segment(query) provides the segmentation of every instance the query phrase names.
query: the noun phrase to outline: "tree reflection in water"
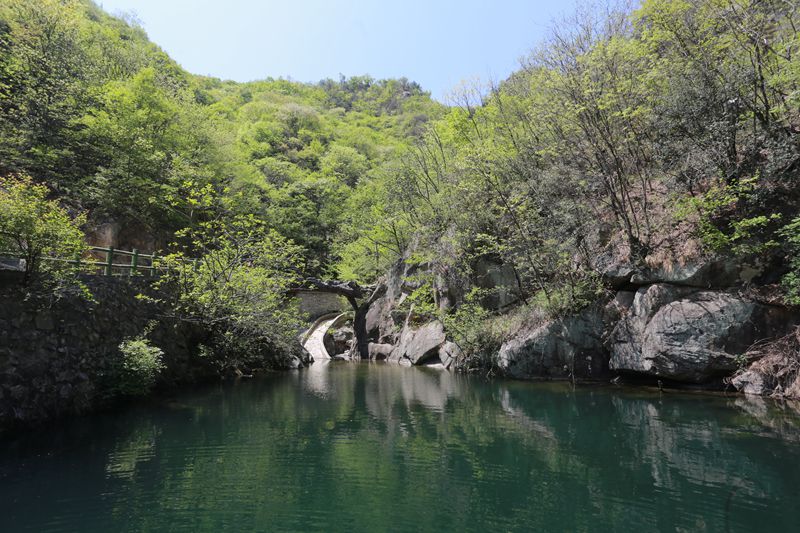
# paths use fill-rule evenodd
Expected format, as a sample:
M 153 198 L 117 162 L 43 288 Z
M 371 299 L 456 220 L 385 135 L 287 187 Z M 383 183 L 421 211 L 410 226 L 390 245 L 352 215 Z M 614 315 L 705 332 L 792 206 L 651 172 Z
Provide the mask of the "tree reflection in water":
M 768 515 L 771 527 L 791 526 L 800 520 L 796 489 L 800 474 L 800 417 L 795 409 L 759 399 L 677 394 L 603 387 L 571 387 L 567 384 L 490 381 L 436 370 L 371 363 L 333 363 L 293 373 L 213 387 L 181 395 L 169 402 L 70 421 L 41 433 L 6 439 L 0 466 L 0 510 L 12 528 L 46 529 L 215 531 L 220 529 L 329 531 L 424 530 L 632 529 L 714 531 L 760 527 Z

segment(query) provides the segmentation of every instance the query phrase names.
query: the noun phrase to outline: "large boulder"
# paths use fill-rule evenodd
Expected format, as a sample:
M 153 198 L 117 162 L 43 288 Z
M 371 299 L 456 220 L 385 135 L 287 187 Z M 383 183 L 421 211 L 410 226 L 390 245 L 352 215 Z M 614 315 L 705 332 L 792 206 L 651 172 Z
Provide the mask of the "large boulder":
M 790 321 L 786 311 L 777 307 L 765 306 L 726 292 L 697 290 L 690 288 L 659 284 L 638 290 L 629 314 L 616 325 L 610 339 L 611 358 L 610 369 L 618 371 L 635 373 L 684 382 L 701 383 L 732 374 L 738 368 L 740 356 L 757 340 L 783 333 L 788 328 Z
M 420 364 L 434 358 L 439 356 L 439 349 L 446 341 L 443 324 L 438 321 L 433 321 L 415 329 L 408 325 L 402 331 L 399 342 L 392 351 L 389 359 L 395 361 L 408 360 L 413 364 Z
M 445 369 L 449 369 L 456 365 L 463 355 L 461 350 L 458 345 L 451 341 L 447 341 L 441 345 L 439 349 L 439 358 Z
M 626 306 L 627 294 L 623 294 L 606 306 L 594 306 L 574 315 L 559 319 L 545 322 L 533 327 L 523 329 L 501 346 L 498 357 L 498 366 L 509 377 L 524 378 L 539 377 L 596 379 L 608 374 L 608 354 L 604 344 L 604 337 L 622 308 Z
M 369 358 L 372 360 L 383 360 L 388 358 L 393 350 L 394 346 L 390 344 L 385 344 L 370 342 L 368 345 Z

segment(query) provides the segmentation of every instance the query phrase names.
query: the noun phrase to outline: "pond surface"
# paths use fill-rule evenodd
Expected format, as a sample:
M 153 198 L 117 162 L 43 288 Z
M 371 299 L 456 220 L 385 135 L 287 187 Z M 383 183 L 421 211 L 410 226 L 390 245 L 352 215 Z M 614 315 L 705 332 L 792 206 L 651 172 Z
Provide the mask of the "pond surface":
M 390 365 L 334 363 L 297 372 L 192 391 L 160 403 L 72 420 L 37 432 L 0 439 L 0 531 L 80 531 L 84 532 L 167 531 L 206 532 L 229 531 L 704 531 L 797 531 L 800 524 L 800 417 L 789 408 L 758 400 L 616 388 L 485 380 L 433 370 Z

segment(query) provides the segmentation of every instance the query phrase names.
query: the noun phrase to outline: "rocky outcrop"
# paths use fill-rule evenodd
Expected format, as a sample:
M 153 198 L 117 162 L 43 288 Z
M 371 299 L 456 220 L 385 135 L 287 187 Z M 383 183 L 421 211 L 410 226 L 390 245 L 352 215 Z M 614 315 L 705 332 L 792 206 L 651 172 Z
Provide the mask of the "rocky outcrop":
M 746 264 L 729 258 L 719 258 L 692 262 L 683 262 L 677 261 L 661 262 L 651 267 L 638 270 L 631 275 L 630 282 L 635 285 L 648 285 L 658 283 L 664 283 L 701 288 L 727 288 L 739 286 L 749 283 L 754 279 L 762 274 L 760 266 Z
M 463 356 L 461 349 L 454 342 L 446 341 L 439 348 L 439 359 L 445 369 L 453 368 Z
M 604 342 L 604 338 L 618 316 L 630 303 L 629 293 L 623 293 L 605 306 L 595 305 L 575 315 L 548 321 L 528 329 L 524 329 L 502 345 L 497 358 L 497 364 L 506 375 L 517 378 L 530 378 L 537 377 L 598 379 L 608 375 L 608 355 Z
M 664 283 L 674 285 L 708 289 L 725 289 L 744 285 L 763 275 L 764 267 L 755 261 L 747 263 L 737 259 L 725 257 L 697 258 L 690 261 L 685 260 L 648 258 L 645 266 L 636 266 L 628 261 L 619 258 L 609 251 L 596 255 L 592 262 L 592 266 L 611 288 L 617 289 L 627 287 L 645 286 Z
M 475 285 L 480 288 L 485 289 L 488 293 L 482 304 L 487 308 L 497 310 L 505 308 L 517 302 L 519 299 L 516 293 L 517 287 L 517 279 L 514 269 L 509 265 L 504 265 L 498 262 L 491 261 L 485 258 L 481 258 L 475 262 L 474 269 Z
M 614 328 L 610 341 L 610 368 L 615 371 L 636 373 L 684 382 L 701 383 L 732 374 L 738 367 L 738 358 L 757 340 L 784 333 L 790 324 L 789 316 L 785 310 L 748 301 L 732 293 L 717 291 L 705 291 L 665 284 L 657 284 L 638 289 L 629 313 Z
M 745 353 L 754 342 L 783 334 L 797 321 L 787 309 L 750 293 L 749 299 L 738 292 L 763 275 L 762 268 L 724 258 L 715 258 L 684 262 L 649 258 L 646 267 L 635 267 L 614 256 L 601 254 L 594 259 L 594 268 L 615 292 L 610 301 L 598 303 L 576 314 L 556 319 L 530 320 L 502 344 L 494 361 L 496 367 L 507 376 L 518 378 L 601 379 L 624 374 L 690 384 L 719 384 L 739 369 Z M 409 364 L 439 364 L 450 369 L 465 358 L 457 345 L 448 340 L 443 325 L 437 321 L 419 323 L 424 317 L 414 316 L 413 309 L 401 311 L 405 297 L 419 285 L 415 273 L 421 266 L 410 267 L 401 262 L 392 269 L 385 281 L 386 290 L 366 314 L 365 321 L 369 339 L 369 357 Z M 501 288 L 509 298 L 514 294 L 514 271 L 499 264 L 485 262 L 478 265 L 478 276 L 471 281 L 474 285 Z M 742 390 L 762 393 L 772 387 L 765 375 L 754 370 L 748 374 L 739 374 L 733 384 Z M 488 303 L 493 307 L 502 307 L 511 301 L 502 299 Z M 445 288 L 437 287 L 437 294 L 444 294 Z
M 408 360 L 412 364 L 419 364 L 426 362 L 435 357 L 439 358 L 439 349 L 446 342 L 444 328 L 440 321 L 432 321 L 418 328 L 414 328 L 407 324 L 401 333 L 399 341 L 390 354 L 389 360 L 399 362 L 404 359 Z

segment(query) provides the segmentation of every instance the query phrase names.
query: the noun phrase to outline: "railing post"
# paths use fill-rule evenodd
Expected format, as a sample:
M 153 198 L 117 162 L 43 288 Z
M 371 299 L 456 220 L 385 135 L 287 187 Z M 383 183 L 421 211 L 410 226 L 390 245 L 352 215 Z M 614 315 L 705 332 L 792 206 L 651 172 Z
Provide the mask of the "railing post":
M 134 248 L 132 252 L 133 254 L 131 262 L 130 275 L 131 276 L 132 276 L 136 275 L 138 266 L 139 254 L 139 253 L 138 249 Z
M 105 271 L 105 276 L 112 276 L 113 272 L 113 266 L 114 248 L 110 246 L 107 252 Z
M 156 255 L 155 251 L 151 254 L 150 275 L 152 277 L 156 276 L 155 275 L 155 271 Z

